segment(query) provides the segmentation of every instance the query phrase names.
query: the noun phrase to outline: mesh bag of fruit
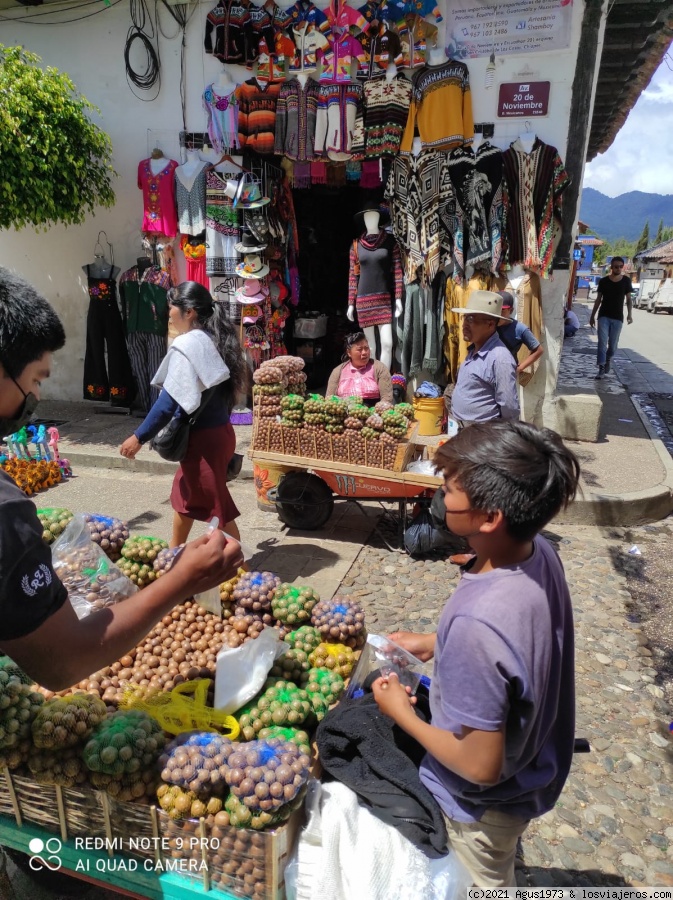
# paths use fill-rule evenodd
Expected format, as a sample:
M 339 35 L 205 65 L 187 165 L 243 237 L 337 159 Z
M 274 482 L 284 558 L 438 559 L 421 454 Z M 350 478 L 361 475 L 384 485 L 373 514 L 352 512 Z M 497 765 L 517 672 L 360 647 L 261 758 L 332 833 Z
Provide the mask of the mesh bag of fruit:
M 311 612 L 320 599 L 316 591 L 310 586 L 298 586 L 283 582 L 276 587 L 271 603 L 271 610 L 276 619 L 285 624 L 293 626 L 310 622 Z
M 239 733 L 239 724 L 235 718 L 209 706 L 206 701 L 211 682 L 210 678 L 183 682 L 168 693 L 160 689 L 129 685 L 124 692 L 119 708 L 139 711 L 150 716 L 159 723 L 164 731 L 176 735 L 197 730 L 205 731 L 212 730 L 226 731 L 231 739 L 235 739 Z
M 229 766 L 226 778 L 232 794 L 251 811 L 272 813 L 284 805 L 293 801 L 309 777 L 310 758 L 293 743 L 279 738 L 271 738 L 267 740 L 256 740 L 238 746 L 229 756 Z
M 144 587 L 156 579 L 158 575 L 154 568 L 154 562 L 162 550 L 168 549 L 168 544 L 165 540 L 148 536 L 135 536 L 125 541 L 121 551 L 121 558 L 119 562 L 119 567 L 129 578 L 135 584 L 140 588 Z
M 43 539 L 50 545 L 60 536 L 74 516 L 73 512 L 64 508 L 46 508 L 37 510 L 38 517 L 43 527 Z
M 88 770 L 80 757 L 78 748 L 71 747 L 58 751 L 33 748 L 28 756 L 27 763 L 29 769 L 34 778 L 38 783 L 58 785 L 64 787 L 71 788 L 84 783 L 88 780 Z
M 251 741 L 261 729 L 272 725 L 293 726 L 302 724 L 311 714 L 312 706 L 307 693 L 292 682 L 272 678 L 266 682 L 261 693 L 237 713 L 238 720 L 244 740 Z
M 239 828 L 252 829 L 261 831 L 279 826 L 288 820 L 292 814 L 302 806 L 307 789 L 305 785 L 299 791 L 293 800 L 285 804 L 274 812 L 254 811 L 245 805 L 244 801 L 240 799 L 231 792 L 224 805 L 229 818 L 230 825 Z M 253 896 L 257 898 L 261 895 L 255 894 Z
M 52 560 L 54 569 L 68 591 L 69 599 L 77 615 L 81 619 L 94 612 L 126 599 L 137 592 L 137 588 L 108 557 L 98 544 L 92 541 L 88 523 L 83 515 L 78 514 L 70 522 L 63 533 L 52 546 Z
M 160 807 L 165 811 L 172 820 L 199 818 L 211 815 L 215 816 L 223 810 L 223 803 L 221 798 L 204 795 L 200 795 L 193 791 L 189 791 L 177 785 L 162 783 L 158 788 L 156 792 Z
M 53 698 L 42 705 L 32 724 L 32 736 L 35 747 L 39 749 L 61 750 L 84 742 L 107 716 L 107 707 L 99 698 L 88 694 L 79 694 L 63 698 Z
M 233 591 L 233 598 L 237 605 L 253 612 L 257 612 L 270 609 L 275 592 L 281 582 L 278 576 L 270 572 L 260 572 L 254 571 L 244 573 L 240 578 Z
M 337 701 L 343 692 L 345 687 L 345 683 L 343 677 L 337 672 L 326 667 L 315 667 L 310 669 L 302 675 L 301 686 L 311 695 L 317 693 L 322 694 L 329 706 Z
M 293 649 L 301 650 L 308 654 L 313 650 L 321 643 L 322 639 L 320 632 L 313 625 L 303 625 L 284 636 L 284 640 Z
M 321 643 L 309 656 L 309 661 L 314 668 L 327 668 L 337 673 L 343 678 L 349 677 L 355 665 L 355 657 L 352 649 L 346 645 L 331 643 Z
M 90 529 L 92 541 L 98 544 L 110 559 L 116 561 L 121 558 L 121 553 L 124 543 L 129 537 L 129 530 L 127 525 L 117 518 L 94 514 L 85 514 L 84 517 Z
M 234 749 L 234 744 L 228 739 L 218 734 L 207 732 L 195 732 L 180 735 L 166 746 L 159 760 L 162 781 L 168 784 L 177 785 L 198 794 L 202 792 L 219 795 L 226 793 L 227 789 L 226 774 L 228 770 L 227 760 Z
M 359 603 L 347 596 L 341 597 L 335 595 L 332 599 L 320 601 L 313 609 L 311 619 L 312 625 L 324 636 L 322 640 L 340 642 L 354 648 L 363 643 L 365 623 L 365 614 Z
M 308 732 L 297 728 L 277 726 L 270 726 L 262 729 L 259 733 L 258 738 L 264 740 L 274 738 L 280 738 L 286 741 L 295 744 L 301 752 L 310 756 L 310 738 Z
M 165 744 L 165 737 L 161 728 L 157 722 L 145 713 L 137 710 L 113 712 L 96 728 L 84 748 L 82 755 L 87 768 L 94 772 L 98 772 L 117 777 L 134 774 L 152 767 Z
M 4 751 L 16 747 L 23 741 L 31 737 L 31 724 L 44 702 L 44 697 L 40 694 L 31 690 L 29 686 L 22 681 L 21 676 L 13 671 L 14 664 L 8 665 L 0 667 L 0 750 Z

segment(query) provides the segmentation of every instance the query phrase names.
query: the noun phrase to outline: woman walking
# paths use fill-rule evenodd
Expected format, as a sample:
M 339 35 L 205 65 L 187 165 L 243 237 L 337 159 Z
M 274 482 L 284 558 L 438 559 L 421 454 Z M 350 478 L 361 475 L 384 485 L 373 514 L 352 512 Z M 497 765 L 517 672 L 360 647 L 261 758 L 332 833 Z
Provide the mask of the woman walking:
M 159 397 L 141 425 L 121 446 L 121 455 L 133 460 L 144 443 L 152 439 L 176 416 L 189 417 L 200 407 L 204 391 L 214 388 L 190 430 L 188 448 L 175 476 L 170 501 L 174 511 L 172 547 L 186 541 L 195 520 L 208 521 L 215 515 L 230 535 L 238 539 L 239 533 L 235 520 L 240 514 L 230 495 L 227 485 L 227 470 L 235 451 L 236 437 L 229 418 L 238 395 L 245 387 L 247 370 L 238 337 L 221 304 L 214 302 L 208 290 L 197 282 L 186 282 L 168 291 L 170 323 L 178 333 L 151 384 L 162 388 Z

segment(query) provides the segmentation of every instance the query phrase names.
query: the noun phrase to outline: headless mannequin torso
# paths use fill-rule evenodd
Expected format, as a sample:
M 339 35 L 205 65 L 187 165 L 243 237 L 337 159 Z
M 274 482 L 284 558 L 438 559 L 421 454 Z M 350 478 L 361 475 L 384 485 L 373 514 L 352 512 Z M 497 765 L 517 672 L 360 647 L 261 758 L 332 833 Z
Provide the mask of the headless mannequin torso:
M 116 279 L 120 271 L 119 267 L 115 266 L 107 261 L 104 255 L 95 254 L 93 262 L 83 266 L 82 269 L 87 276 L 91 278 L 108 279 Z
M 396 77 L 398 72 L 396 64 L 394 62 L 390 62 L 387 67 L 385 77 L 387 82 L 392 82 Z
M 373 325 L 363 329 L 373 353 L 376 343 L 376 330 L 378 327 L 380 342 L 380 360 L 386 367 L 390 368 L 392 361 L 393 338 L 392 329 L 392 322 L 379 325 Z M 375 235 L 381 231 L 379 227 L 380 216 L 377 211 L 368 210 L 363 214 L 366 235 Z M 402 300 L 395 300 L 395 319 L 402 315 Z M 355 317 L 355 306 L 349 305 L 347 312 L 347 318 L 352 322 Z

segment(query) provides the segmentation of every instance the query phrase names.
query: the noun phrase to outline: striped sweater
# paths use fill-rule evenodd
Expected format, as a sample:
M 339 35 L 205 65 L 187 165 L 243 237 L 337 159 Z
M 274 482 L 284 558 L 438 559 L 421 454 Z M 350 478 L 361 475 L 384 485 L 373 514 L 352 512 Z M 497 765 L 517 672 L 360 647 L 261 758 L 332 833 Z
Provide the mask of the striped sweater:
M 402 152 L 411 152 L 416 126 L 424 149 L 445 151 L 472 141 L 474 129 L 468 69 L 464 63 L 456 60 L 449 60 L 438 66 L 426 66 L 414 76 L 412 97 L 405 131 L 400 148 Z
M 253 78 L 237 86 L 235 93 L 239 108 L 238 123 L 238 134 L 240 147 L 262 154 L 274 154 L 275 128 L 277 103 L 281 87 L 280 83 L 260 83 Z
M 357 116 L 353 150 L 354 154 L 368 158 L 377 158 L 383 156 L 394 156 L 398 153 L 408 116 L 412 89 L 411 82 L 401 75 L 389 81 L 384 77 L 365 82 L 363 93 L 363 101 Z
M 353 83 L 347 84 L 327 84 L 320 87 L 316 121 L 315 148 L 317 154 L 335 161 L 347 160 L 351 158 L 357 112 L 362 100 L 362 85 Z
M 313 161 L 316 157 L 314 144 L 315 140 L 316 121 L 320 88 L 317 82 L 309 78 L 304 89 L 296 77 L 284 83 L 281 87 L 276 110 L 275 141 L 275 153 L 298 162 Z

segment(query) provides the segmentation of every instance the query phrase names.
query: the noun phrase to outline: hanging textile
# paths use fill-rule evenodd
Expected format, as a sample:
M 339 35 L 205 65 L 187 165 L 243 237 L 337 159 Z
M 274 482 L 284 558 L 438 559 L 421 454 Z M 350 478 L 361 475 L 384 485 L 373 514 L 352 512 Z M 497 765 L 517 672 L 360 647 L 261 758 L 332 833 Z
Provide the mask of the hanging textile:
M 281 86 L 276 109 L 275 142 L 274 152 L 297 162 L 308 162 L 315 159 L 315 133 L 320 85 L 310 77 L 303 88 L 298 78 L 294 77 Z M 310 172 L 308 178 L 310 185 Z
M 139 162 L 137 183 L 143 194 L 143 201 L 144 213 L 141 231 L 148 233 L 154 233 L 174 237 L 177 232 L 177 224 L 174 173 L 179 164 L 174 160 L 168 160 L 167 165 L 156 174 L 152 169 L 151 162 L 156 161 L 149 158 Z
M 196 236 L 190 239 L 187 235 L 183 235 L 180 245 L 186 260 L 186 272 L 187 280 L 198 282 L 208 289 L 210 286 L 206 271 L 206 249 L 205 240 Z
M 457 148 L 450 153 L 448 160 L 449 172 L 456 200 L 454 218 L 450 225 L 453 238 L 454 279 L 461 284 L 468 266 L 476 266 L 481 263 L 486 263 L 492 272 L 497 273 L 502 263 L 503 251 L 503 222 L 504 210 L 502 185 L 503 179 L 503 158 L 499 149 L 487 142 L 480 146 L 475 154 L 470 147 Z
M 409 154 L 401 154 L 394 158 L 384 194 L 389 203 L 393 233 L 397 239 L 402 253 L 405 282 L 410 283 L 416 281 L 419 269 L 425 264 L 421 245 L 420 228 L 421 212 L 420 187 L 417 170 L 418 164 L 417 158 Z
M 412 69 L 422 68 L 426 66 L 426 56 L 428 47 L 437 46 L 438 34 L 438 29 L 419 15 L 412 14 L 406 15 L 403 10 L 400 16 L 390 20 L 395 22 L 401 45 L 402 67 Z
M 228 94 L 218 94 L 214 82 L 205 89 L 203 96 L 203 105 L 208 117 L 207 130 L 213 148 L 219 153 L 231 148 L 239 148 L 238 127 L 238 103 L 235 92 L 233 90 Z
M 449 60 L 440 66 L 426 66 L 414 76 L 411 102 L 406 128 L 401 145 L 401 151 L 411 151 L 416 127 L 424 148 L 447 151 L 472 139 L 474 131 L 471 96 L 468 70 L 465 64 L 456 60 Z
M 352 143 L 357 113 L 362 97 L 362 85 L 354 83 L 347 84 L 325 84 L 320 86 L 316 121 L 315 148 L 318 155 L 325 156 L 334 161 L 346 161 L 352 157 Z
M 540 276 L 535 272 L 527 272 L 515 289 L 509 283 L 507 289 L 515 296 L 515 311 L 517 320 L 528 327 L 538 341 L 542 342 L 543 336 L 543 320 Z M 532 366 L 525 370 L 518 376 L 519 383 L 523 388 L 531 381 L 540 364 L 538 359 Z M 522 363 L 528 356 L 530 351 L 524 346 L 519 349 L 518 362 Z
M 178 216 L 178 225 L 180 233 L 184 235 L 198 235 L 205 231 L 206 225 L 206 170 L 210 164 L 204 162 L 196 173 L 190 175 L 185 171 L 187 166 L 180 166 L 175 171 L 175 187 Z
M 452 279 L 447 280 L 444 304 L 444 354 L 446 365 L 446 372 L 448 380 L 455 383 L 456 376 L 460 365 L 466 357 L 468 346 L 462 334 L 462 316 L 451 311 L 453 307 L 467 307 L 470 295 L 474 290 L 506 290 L 507 278 L 501 275 L 496 277 L 489 273 L 478 269 L 469 280 L 460 285 Z
M 276 111 L 277 103 L 282 84 L 276 82 L 260 83 L 256 78 L 252 78 L 237 87 L 235 93 L 238 104 L 238 128 L 239 146 L 247 150 L 252 150 L 260 154 L 274 154 Z
M 121 406 L 130 406 L 134 398 L 136 391 L 124 333 L 124 328 L 117 300 L 117 283 L 113 277 L 104 278 L 93 276 L 91 265 L 85 266 L 90 302 L 87 315 L 86 346 L 84 364 L 83 395 L 84 399 L 109 402 Z
M 206 20 L 204 46 L 205 52 L 212 55 L 222 63 L 237 63 L 244 64 L 246 60 L 246 47 L 253 39 L 250 11 L 250 3 L 246 0 L 220 0 L 217 6 L 208 13 Z
M 562 195 L 571 182 L 556 148 L 536 139 L 531 152 L 527 154 L 518 138 L 503 154 L 506 196 L 505 201 L 505 224 L 507 240 L 507 261 L 510 266 L 519 265 L 538 268 L 545 278 L 551 272 L 555 232 L 562 223 Z
M 240 239 L 240 233 L 238 211 L 233 207 L 232 200 L 225 195 L 226 181 L 216 170 L 212 169 L 206 173 L 206 271 L 209 276 L 234 275 L 236 271 L 235 267 L 239 260 L 234 246 Z
M 411 82 L 400 74 L 391 80 L 383 77 L 367 81 L 364 85 L 362 103 L 357 114 L 353 147 L 353 152 L 366 158 L 378 158 L 382 156 L 394 156 L 398 153 L 408 116 L 412 90 Z

